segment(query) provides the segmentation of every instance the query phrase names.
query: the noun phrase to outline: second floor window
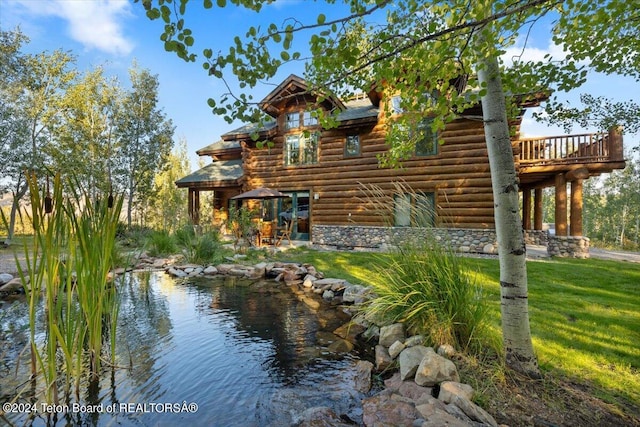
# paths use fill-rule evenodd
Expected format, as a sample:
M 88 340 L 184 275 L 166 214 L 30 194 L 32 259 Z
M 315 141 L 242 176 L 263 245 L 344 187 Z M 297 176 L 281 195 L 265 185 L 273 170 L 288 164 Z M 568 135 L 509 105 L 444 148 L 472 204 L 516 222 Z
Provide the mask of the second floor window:
M 304 134 L 288 135 L 285 137 L 284 152 L 284 162 L 285 166 L 303 165 L 314 164 L 318 162 L 318 133 L 312 133 L 307 136 Z
M 344 153 L 345 157 L 352 157 L 360 155 L 360 140 L 359 135 L 347 135 L 345 143 L 345 148 Z
M 285 114 L 284 124 L 285 130 L 289 130 L 296 129 L 303 127 L 309 127 L 318 125 L 318 119 L 312 112 L 308 111 L 294 111 Z

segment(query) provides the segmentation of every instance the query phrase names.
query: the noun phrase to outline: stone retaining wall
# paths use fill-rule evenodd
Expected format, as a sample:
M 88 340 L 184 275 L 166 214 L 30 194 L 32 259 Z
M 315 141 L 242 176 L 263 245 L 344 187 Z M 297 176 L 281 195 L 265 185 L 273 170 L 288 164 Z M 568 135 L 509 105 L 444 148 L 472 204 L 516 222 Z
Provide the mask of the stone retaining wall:
M 435 238 L 449 243 L 458 252 L 493 254 L 497 253 L 496 235 L 494 230 L 478 229 L 454 229 L 399 227 L 354 226 L 338 226 L 314 225 L 312 228 L 313 244 L 322 247 L 345 249 L 384 250 L 398 242 L 413 238 L 419 238 L 427 236 L 435 236 Z

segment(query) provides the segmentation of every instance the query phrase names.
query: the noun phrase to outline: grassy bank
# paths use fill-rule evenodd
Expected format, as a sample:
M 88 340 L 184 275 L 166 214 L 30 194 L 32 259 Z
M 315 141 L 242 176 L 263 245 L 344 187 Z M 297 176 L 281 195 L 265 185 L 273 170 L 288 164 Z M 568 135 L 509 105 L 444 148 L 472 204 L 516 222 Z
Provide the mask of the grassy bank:
M 618 404 L 624 399 L 638 408 L 640 400 L 640 264 L 597 260 L 554 259 L 528 262 L 530 323 L 536 351 L 543 371 L 563 380 L 587 385 L 592 392 L 606 402 Z M 375 273 L 372 267 L 380 262 L 381 254 L 336 252 L 320 252 L 309 250 L 300 250 L 281 255 L 289 260 L 311 263 L 328 276 L 344 278 L 353 283 L 365 283 Z M 469 259 L 468 264 L 483 286 L 490 302 L 490 323 L 495 336 L 500 336 L 499 265 L 497 259 Z

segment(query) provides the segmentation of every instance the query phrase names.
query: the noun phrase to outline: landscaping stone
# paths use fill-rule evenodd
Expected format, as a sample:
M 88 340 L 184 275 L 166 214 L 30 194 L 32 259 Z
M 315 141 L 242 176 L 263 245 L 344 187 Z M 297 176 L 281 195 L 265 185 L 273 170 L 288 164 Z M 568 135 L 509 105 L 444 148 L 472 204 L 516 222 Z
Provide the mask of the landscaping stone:
M 414 346 L 405 349 L 401 352 L 398 358 L 400 368 L 401 380 L 414 379 L 417 370 L 425 356 L 430 353 L 435 354 L 432 348 L 423 346 Z M 417 383 L 420 385 L 426 385 L 424 384 Z M 428 385 L 434 385 L 433 383 Z
M 392 344 L 397 341 L 404 342 L 406 338 L 405 333 L 404 324 L 400 323 L 396 323 L 391 325 L 381 327 L 380 331 L 380 335 L 379 344 L 389 348 Z
M 452 381 L 459 382 L 459 375 L 453 362 L 437 354 L 433 350 L 429 352 L 426 352 L 415 373 L 415 380 L 417 384 L 425 386 L 433 386 L 446 381 Z M 412 347 L 404 351 L 406 351 L 418 347 Z

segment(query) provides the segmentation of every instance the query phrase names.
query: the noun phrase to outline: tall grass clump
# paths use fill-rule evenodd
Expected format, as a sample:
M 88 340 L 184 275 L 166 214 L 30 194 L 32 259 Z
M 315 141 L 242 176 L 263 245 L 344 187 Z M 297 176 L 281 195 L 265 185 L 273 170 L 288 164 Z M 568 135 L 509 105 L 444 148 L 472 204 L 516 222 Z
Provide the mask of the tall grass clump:
M 197 228 L 190 225 L 185 225 L 175 231 L 174 238 L 184 257 L 187 262 L 201 264 L 218 262 L 223 258 L 224 254 L 222 245 L 219 234 L 216 230 Z
M 177 252 L 177 248 L 176 239 L 168 231 L 164 230 L 156 230 L 150 234 L 147 241 L 150 255 L 155 256 L 168 255 L 173 254 Z
M 423 193 L 413 191 L 406 183 L 398 182 L 395 186 L 393 198 L 389 196 L 378 187 L 363 187 L 365 206 L 390 224 L 390 232 L 397 232 L 393 251 L 381 258 L 371 285 L 374 297 L 364 308 L 370 317 L 388 322 L 403 322 L 411 332 L 425 335 L 432 345 L 450 344 L 464 351 L 479 351 L 488 308 L 481 288 L 472 278 L 464 259 L 455 254 L 445 242 L 437 241 L 428 224 L 435 224 L 435 206 L 424 203 L 414 203 L 409 210 L 411 227 L 391 228 L 395 214 L 393 199 L 410 200 L 421 202 L 428 200 Z
M 111 361 L 115 356 L 115 332 L 119 305 L 115 285 L 109 278 L 115 251 L 115 235 L 123 199 L 110 196 L 102 201 L 94 201 L 76 179 L 63 182 L 58 174 L 54 179 L 52 196 L 47 188 L 40 188 L 36 175 L 30 174 L 28 178 L 34 234 L 30 243 L 25 242 L 26 271 L 17 261 L 17 267 L 29 299 L 30 347 L 33 389 L 38 378 L 43 378 L 45 399 L 49 403 L 58 403 L 59 374 L 64 373 L 65 395 L 69 395 L 71 385 L 75 384 L 78 397 L 80 379 L 87 370 L 90 381 L 97 381 L 105 353 L 104 342 L 109 336 Z M 44 324 L 44 343 L 39 327 Z M 41 312 L 45 316 L 42 323 L 39 318 Z
M 403 322 L 410 332 L 424 335 L 432 345 L 450 344 L 464 351 L 477 351 L 481 345 L 488 307 L 480 286 L 472 280 L 464 260 L 435 240 L 427 238 L 419 240 L 407 240 L 382 259 L 371 286 L 375 296 L 365 307 L 369 315 L 376 319 L 382 319 L 387 322 Z

